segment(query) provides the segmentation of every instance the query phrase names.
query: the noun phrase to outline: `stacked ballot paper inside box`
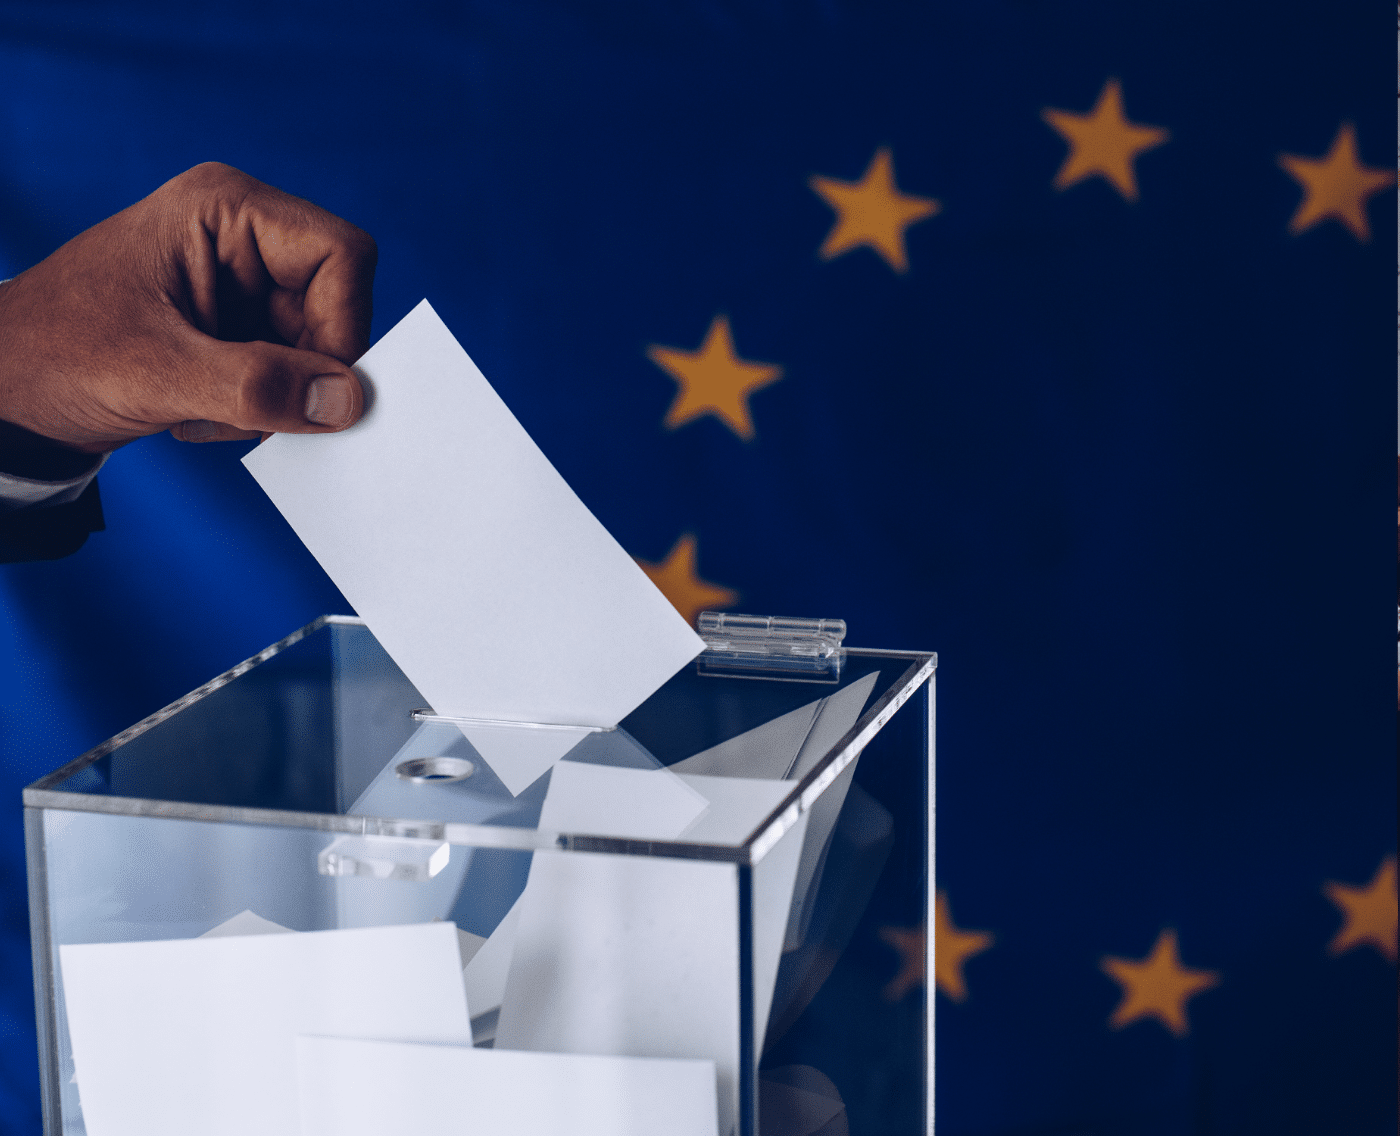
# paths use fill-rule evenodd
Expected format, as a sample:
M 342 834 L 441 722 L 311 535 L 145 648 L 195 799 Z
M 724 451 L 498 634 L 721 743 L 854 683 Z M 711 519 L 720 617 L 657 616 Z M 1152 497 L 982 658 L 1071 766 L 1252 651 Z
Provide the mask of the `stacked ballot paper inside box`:
M 197 939 L 62 945 L 59 984 L 87 1136 L 133 1133 L 367 1133 L 392 1123 L 425 1132 L 728 1135 L 737 1129 L 742 1033 L 761 1053 L 782 957 L 802 945 L 834 831 L 857 765 L 852 760 L 753 866 L 746 951 L 731 860 L 570 851 L 551 841 L 441 842 L 413 880 L 333 873 L 333 929 L 290 930 L 250 910 L 230 915 Z M 874 671 L 718 744 L 665 765 L 617 724 L 698 653 L 703 644 L 565 484 L 425 301 L 366 355 L 359 366 L 371 409 L 343 435 L 272 437 L 244 461 L 433 712 L 343 810 L 350 815 L 702 846 L 741 846 L 857 723 L 879 681 Z M 466 760 L 473 773 L 462 781 L 425 784 L 404 779 L 406 762 L 449 755 Z M 736 991 L 752 988 L 752 1022 L 740 1023 Z M 379 837 L 340 837 L 360 848 Z
M 714 1068 L 710 1062 L 498 1052 L 472 1047 L 458 933 L 450 924 L 440 923 L 294 934 L 246 911 L 196 940 L 63 946 L 60 950 L 69 1026 L 87 1136 L 172 1136 L 194 1132 L 215 1136 L 379 1133 L 400 1129 L 444 1136 L 466 1130 L 539 1134 L 567 1131 L 585 1136 L 647 1136 L 658 1131 L 703 1136 L 716 1134 Z
M 405 1099 L 446 1133 L 464 1117 L 512 1115 L 514 1133 L 592 1132 L 574 1119 L 584 1110 L 600 1132 L 730 1132 L 734 1083 L 741 1073 L 734 991 L 740 986 L 738 935 L 730 865 L 652 857 L 542 851 L 513 854 L 524 859 L 507 895 L 491 888 L 485 899 L 507 909 L 492 928 L 482 924 L 470 885 L 473 860 L 499 850 L 453 846 L 453 860 L 432 880 L 411 883 L 354 877 L 336 879 L 341 930 L 293 933 L 251 911 L 237 913 L 197 939 L 61 946 L 62 993 L 88 1135 L 189 1131 L 359 1132 L 341 1116 L 386 1117 Z M 415 786 L 392 774 L 405 758 L 442 747 L 449 724 L 425 722 L 350 810 L 369 815 L 429 815 L 473 823 L 509 814 L 547 831 L 727 843 L 744 838 L 790 790 L 814 744 L 823 751 L 856 721 L 877 680 L 873 673 L 832 694 L 666 768 L 623 730 L 592 735 L 527 793 L 513 796 L 496 780 Z M 841 794 L 839 783 L 754 868 L 753 980 L 755 1044 L 760 1050 L 780 957 L 818 880 L 823 853 Z M 442 1083 L 423 1080 L 426 1068 L 440 1071 Z M 475 753 L 457 732 L 458 753 Z

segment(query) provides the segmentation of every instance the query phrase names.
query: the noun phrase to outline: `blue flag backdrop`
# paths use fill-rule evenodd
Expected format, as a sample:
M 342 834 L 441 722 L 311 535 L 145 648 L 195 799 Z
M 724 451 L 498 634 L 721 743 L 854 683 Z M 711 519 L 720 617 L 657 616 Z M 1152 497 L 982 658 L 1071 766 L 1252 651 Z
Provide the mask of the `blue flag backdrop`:
M 938 1084 L 940 1134 L 1393 1133 L 1395 1126 L 1395 790 L 1390 677 L 1392 129 L 1390 7 L 1377 3 L 1120 5 L 1101 0 L 871 3 L 738 0 L 194 3 L 0 2 L 0 276 L 9 276 L 194 163 L 218 158 L 349 218 L 379 239 L 376 337 L 426 295 L 568 481 L 680 607 L 846 618 L 854 644 L 939 650 Z M 316 616 L 348 607 L 239 464 L 245 445 L 187 446 L 161 435 L 119 451 L 99 478 L 108 527 L 68 560 L 0 568 L 0 1130 L 39 1132 L 19 798 L 21 786 Z M 863 1042 L 864 1064 L 824 1068 L 820 1051 L 785 1055 L 823 1069 L 844 1095 L 854 1136 L 915 1132 L 906 1016 L 924 994 L 912 897 L 867 917 L 815 1012 Z

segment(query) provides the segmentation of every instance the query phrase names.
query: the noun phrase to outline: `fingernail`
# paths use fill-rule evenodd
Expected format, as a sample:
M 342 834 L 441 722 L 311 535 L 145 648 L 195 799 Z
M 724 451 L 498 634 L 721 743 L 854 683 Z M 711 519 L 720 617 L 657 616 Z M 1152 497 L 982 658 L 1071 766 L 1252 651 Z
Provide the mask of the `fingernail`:
M 189 420 L 182 424 L 182 438 L 188 442 L 199 442 L 208 440 L 215 436 L 219 430 L 218 424 L 209 420 Z
M 320 376 L 309 385 L 305 407 L 305 416 L 308 421 L 318 425 L 332 427 L 343 427 L 349 424 L 354 404 L 351 380 L 342 376 Z

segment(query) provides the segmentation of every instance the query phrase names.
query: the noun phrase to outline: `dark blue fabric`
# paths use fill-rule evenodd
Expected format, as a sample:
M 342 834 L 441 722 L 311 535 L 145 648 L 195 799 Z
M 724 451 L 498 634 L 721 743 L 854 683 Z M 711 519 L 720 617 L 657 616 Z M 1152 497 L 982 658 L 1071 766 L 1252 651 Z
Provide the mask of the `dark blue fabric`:
M 9 563 L 56 559 L 70 555 L 83 545 L 90 533 L 104 529 L 99 488 L 93 480 L 73 502 L 54 506 L 24 508 L 0 515 L 0 563 Z
M 426 295 L 570 483 L 633 555 L 658 562 L 684 532 L 696 534 L 701 576 L 740 593 L 739 611 L 847 618 L 854 644 L 939 650 L 939 872 L 957 923 L 998 937 L 965 967 L 969 998 L 938 1001 L 940 1134 L 1390 1133 L 1395 1130 L 1394 966 L 1372 948 L 1327 954 L 1341 920 L 1324 882 L 1366 883 L 1396 846 L 1390 676 L 1393 195 L 1373 198 L 1367 244 L 1332 220 L 1294 236 L 1286 228 L 1302 194 L 1277 155 L 1322 156 L 1343 121 L 1354 121 L 1364 162 L 1391 165 L 1391 9 L 1382 3 L 826 2 L 252 2 L 243 4 L 0 2 L 0 278 L 14 273 L 199 160 L 221 159 L 352 219 L 380 241 L 375 337 Z M 19 788 L 317 615 L 349 608 L 239 465 L 240 445 L 182 446 L 163 435 L 120 450 L 100 476 L 107 526 L 70 559 L 0 568 L 0 919 L 0 1131 L 38 1133 Z M 663 429 L 675 384 L 645 356 L 649 344 L 695 349 L 716 314 L 728 314 L 740 356 L 786 368 L 750 402 L 757 435 L 745 443 L 714 416 Z M 880 145 L 891 146 L 900 188 L 944 207 L 907 230 L 910 272 L 899 276 L 868 248 L 820 260 L 833 212 L 807 185 L 811 174 L 857 180 Z M 1051 184 L 1067 149 L 1041 109 L 1089 110 L 1110 75 L 1121 80 L 1129 119 L 1170 129 L 1172 140 L 1137 157 L 1137 202 L 1095 177 L 1059 193 Z M 1141 960 L 1163 928 L 1176 928 L 1185 964 L 1220 973 L 1221 985 L 1192 999 L 1184 1038 L 1151 1021 L 1107 1027 L 1121 991 L 1098 967 L 1105 954 Z M 865 1038 L 869 1067 L 838 1071 L 852 1097 L 911 1059 L 871 1028 L 896 955 L 864 931 L 851 948 L 868 969 L 836 978 L 823 1012 Z

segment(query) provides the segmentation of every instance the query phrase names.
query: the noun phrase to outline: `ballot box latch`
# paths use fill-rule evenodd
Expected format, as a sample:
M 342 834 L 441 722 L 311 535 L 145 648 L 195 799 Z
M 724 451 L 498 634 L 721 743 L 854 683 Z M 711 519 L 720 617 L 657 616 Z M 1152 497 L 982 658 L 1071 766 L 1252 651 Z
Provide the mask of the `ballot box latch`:
M 842 645 L 846 632 L 845 620 L 751 615 L 704 610 L 697 618 L 697 630 L 707 646 L 696 661 L 699 675 L 826 683 L 838 683 L 845 653 Z
M 450 860 L 451 847 L 445 840 L 363 834 L 339 836 L 319 851 L 317 861 L 318 874 L 335 877 L 356 876 L 383 879 L 426 881 L 438 875 Z

